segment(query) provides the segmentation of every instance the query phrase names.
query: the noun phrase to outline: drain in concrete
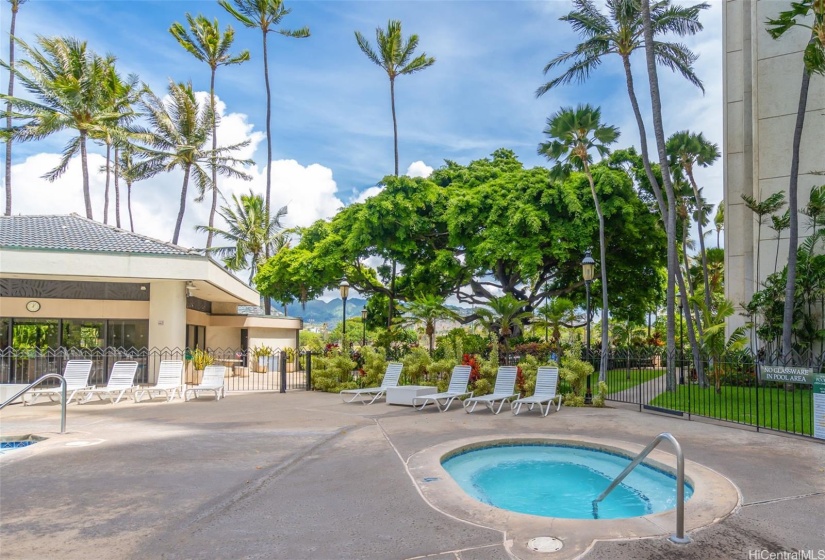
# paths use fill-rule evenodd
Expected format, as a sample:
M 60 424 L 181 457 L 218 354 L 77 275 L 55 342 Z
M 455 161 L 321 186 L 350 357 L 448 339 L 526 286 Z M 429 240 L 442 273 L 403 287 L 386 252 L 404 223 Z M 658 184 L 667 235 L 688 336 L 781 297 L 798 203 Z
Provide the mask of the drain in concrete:
M 560 551 L 564 545 L 560 539 L 553 537 L 537 537 L 529 540 L 528 543 L 528 547 L 537 552 L 542 552 L 546 553 Z

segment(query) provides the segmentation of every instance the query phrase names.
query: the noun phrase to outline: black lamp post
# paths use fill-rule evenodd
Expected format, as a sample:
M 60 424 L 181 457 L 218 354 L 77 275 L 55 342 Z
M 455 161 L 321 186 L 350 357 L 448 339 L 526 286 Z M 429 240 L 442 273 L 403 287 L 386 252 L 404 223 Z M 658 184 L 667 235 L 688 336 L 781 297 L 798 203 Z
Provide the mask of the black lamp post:
M 590 302 L 590 285 L 594 276 L 595 262 L 591 255 L 591 251 L 588 249 L 581 264 L 582 268 L 582 274 L 586 289 L 586 345 L 587 359 L 590 360 L 591 340 L 591 325 Z M 592 404 L 591 375 L 588 375 L 586 379 L 586 387 L 585 404 Z
M 342 313 L 343 317 L 342 328 L 342 351 L 346 349 L 346 305 L 349 289 L 350 287 L 345 278 L 341 283 L 339 287 L 341 297 L 343 302 Z
M 679 357 L 679 361 L 680 375 L 679 382 L 682 386 L 685 383 L 684 374 L 683 343 L 683 308 L 681 304 L 679 306 L 679 322 L 680 336 Z
M 366 326 L 367 312 L 366 307 L 363 307 L 361 313 L 363 330 L 362 333 L 362 347 L 366 345 Z

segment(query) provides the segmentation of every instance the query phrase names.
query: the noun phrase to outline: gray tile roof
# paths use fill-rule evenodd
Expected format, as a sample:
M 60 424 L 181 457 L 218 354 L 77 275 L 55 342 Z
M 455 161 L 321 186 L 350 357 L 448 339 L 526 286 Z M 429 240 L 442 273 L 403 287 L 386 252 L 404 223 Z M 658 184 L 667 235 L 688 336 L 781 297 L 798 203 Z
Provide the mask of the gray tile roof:
M 127 253 L 180 256 L 196 256 L 201 254 L 196 251 L 161 241 L 89 220 L 74 213 L 70 215 L 34 216 L 0 216 L 0 247 L 71 251 Z

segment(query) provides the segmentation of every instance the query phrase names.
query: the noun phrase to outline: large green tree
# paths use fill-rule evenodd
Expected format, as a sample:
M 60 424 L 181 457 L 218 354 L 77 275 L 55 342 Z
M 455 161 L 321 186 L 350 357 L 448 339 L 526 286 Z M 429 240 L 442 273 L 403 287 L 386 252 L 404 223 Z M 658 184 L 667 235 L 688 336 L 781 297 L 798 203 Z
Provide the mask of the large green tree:
M 482 306 L 503 293 L 512 295 L 530 312 L 548 298 L 564 296 L 582 303 L 581 256 L 586 248 L 597 243 L 599 233 L 588 178 L 582 173 L 573 173 L 566 181 L 551 181 L 548 169 L 540 167 L 526 169 L 510 150 L 497 150 L 492 157 L 474 161 L 465 166 L 449 161 L 427 179 L 386 176 L 382 192 L 362 203 L 352 204 L 327 221 L 320 221 L 301 231 L 300 243 L 279 253 L 262 266 L 255 283 L 261 291 L 279 301 L 310 299 L 336 286 L 343 275 L 362 295 L 388 297 L 392 274 L 389 266 L 369 264 L 397 260 L 402 267 L 397 284 L 399 300 L 411 300 L 420 294 L 453 295 L 466 306 Z M 612 308 L 626 312 L 640 320 L 660 295 L 659 269 L 663 264 L 664 236 L 654 217 L 633 189 L 633 182 L 621 165 L 602 164 L 593 165 L 592 172 L 605 218 L 606 242 L 611 258 L 611 273 L 614 278 L 643 277 L 653 281 L 616 284 L 610 295 Z M 461 319 L 467 323 L 478 317 L 472 314 Z
M 800 149 L 805 118 L 810 80 L 813 74 L 825 75 L 825 2 L 821 0 L 801 0 L 797 2 L 791 2 L 791 9 L 781 12 L 778 17 L 767 19 L 767 31 L 775 39 L 779 39 L 791 30 L 795 31 L 801 28 L 810 30 L 809 39 L 803 53 L 803 66 L 796 122 L 794 130 L 788 194 L 789 214 L 789 252 L 784 305 L 782 341 L 782 356 L 784 361 L 793 362 L 793 350 L 792 346 L 797 267 L 797 251 L 799 244 L 798 205 L 798 182 L 800 159 Z
M 10 4 L 11 14 L 9 32 L 9 68 L 10 68 L 7 94 L 10 99 L 14 94 L 15 40 L 15 36 L 16 20 L 20 5 L 24 4 L 28 0 L 8 0 Z M 13 139 L 10 135 L 6 140 L 5 169 L 5 215 L 10 216 L 12 212 L 12 181 L 11 177 L 12 155 L 12 147 Z M 7 100 L 6 111 L 6 129 L 12 130 L 12 109 L 11 102 Z
M 271 91 L 268 60 L 268 33 L 276 33 L 286 37 L 297 38 L 307 38 L 311 34 L 308 27 L 292 30 L 277 27 L 281 22 L 292 10 L 285 7 L 282 0 L 230 0 L 219 0 L 219 4 L 247 28 L 260 29 L 262 33 L 264 78 L 266 93 L 266 122 L 267 156 L 266 186 L 265 203 L 267 211 L 271 213 L 271 177 L 272 155 L 271 122 Z
M 217 125 L 218 119 L 215 101 L 215 79 L 217 68 L 223 66 L 239 64 L 248 60 L 250 56 L 248 51 L 243 51 L 237 55 L 233 55 L 229 51 L 234 40 L 234 30 L 228 25 L 222 34 L 217 18 L 212 21 L 202 15 L 194 17 L 187 13 L 186 18 L 189 27 L 188 31 L 182 24 L 176 22 L 170 27 L 169 31 L 183 48 L 198 60 L 207 64 L 210 69 L 210 114 L 212 119 L 211 130 L 212 147 L 211 154 L 212 159 L 210 163 L 211 177 L 210 187 L 212 195 L 209 223 L 210 228 L 214 226 L 214 218 L 217 208 L 219 189 L 217 182 L 218 169 L 217 154 Z M 211 247 L 214 233 L 210 230 L 207 237 L 207 248 Z
M 47 172 L 43 177 L 52 182 L 65 172 L 72 157 L 80 153 L 86 215 L 87 219 L 93 219 L 90 190 L 87 150 L 87 140 L 91 131 L 105 123 L 110 122 L 118 117 L 105 102 L 105 89 L 100 87 L 111 59 L 105 59 L 88 50 L 86 43 L 73 38 L 55 37 L 49 38 L 40 36 L 37 40 L 39 47 L 31 47 L 20 39 L 15 39 L 27 57 L 12 69 L 9 64 L 2 61 L 1 66 L 13 73 L 35 100 L 30 100 L 4 95 L 0 96 L 19 112 L 17 116 L 28 119 L 27 123 L 13 131 L 13 137 L 22 141 L 39 140 L 68 129 L 77 130 L 77 136 L 70 139 L 64 148 L 62 157 L 57 167 Z
M 403 325 L 412 325 L 424 323 L 425 333 L 428 337 L 429 351 L 431 356 L 434 348 L 434 337 L 437 320 L 456 319 L 457 315 L 453 310 L 446 306 L 444 298 L 434 294 L 422 294 L 405 303 L 402 307 L 402 311 L 405 315 L 401 318 L 400 323 Z
M 584 172 L 588 180 L 599 226 L 600 265 L 602 297 L 601 324 L 602 335 L 600 380 L 605 381 L 606 377 L 609 347 L 608 341 L 609 321 L 607 260 L 604 218 L 591 169 L 592 161 L 592 150 L 604 158 L 609 152 L 608 145 L 614 143 L 618 138 L 620 133 L 617 127 L 603 124 L 601 120 L 601 110 L 586 104 L 574 108 L 563 108 L 548 119 L 544 133 L 550 140 L 539 145 L 538 152 L 556 163 L 551 170 L 551 176 L 560 179 L 568 177 L 573 170 Z

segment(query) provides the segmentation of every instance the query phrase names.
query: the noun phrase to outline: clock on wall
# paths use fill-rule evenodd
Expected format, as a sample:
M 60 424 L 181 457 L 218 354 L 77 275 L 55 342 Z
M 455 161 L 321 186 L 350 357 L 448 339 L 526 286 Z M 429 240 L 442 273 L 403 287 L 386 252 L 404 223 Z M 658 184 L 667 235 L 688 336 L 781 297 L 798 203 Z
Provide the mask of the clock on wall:
M 30 312 L 34 312 L 32 313 L 39 311 L 41 307 L 41 304 L 37 301 L 32 300 L 32 301 L 27 302 L 26 307 L 26 309 Z

